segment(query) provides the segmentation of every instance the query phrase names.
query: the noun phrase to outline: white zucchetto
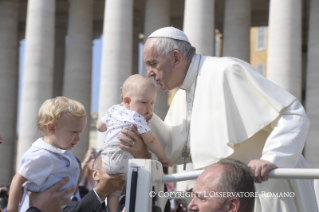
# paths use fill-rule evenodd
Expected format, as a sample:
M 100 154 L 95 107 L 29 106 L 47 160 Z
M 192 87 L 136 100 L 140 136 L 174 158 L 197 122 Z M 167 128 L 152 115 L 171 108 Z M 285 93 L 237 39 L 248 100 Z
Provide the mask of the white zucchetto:
M 161 28 L 153 32 L 149 37 L 157 37 L 170 38 L 174 39 L 188 42 L 190 45 L 190 42 L 185 33 L 182 31 L 176 28 L 172 27 L 163 27 L 165 28 Z

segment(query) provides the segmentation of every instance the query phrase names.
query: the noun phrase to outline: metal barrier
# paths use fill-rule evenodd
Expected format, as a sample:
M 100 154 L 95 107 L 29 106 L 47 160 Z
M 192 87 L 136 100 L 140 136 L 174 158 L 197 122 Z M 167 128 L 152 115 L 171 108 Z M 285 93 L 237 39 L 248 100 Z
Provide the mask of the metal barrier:
M 128 212 L 147 212 L 156 211 L 151 208 L 158 208 L 155 210 L 159 212 L 163 211 L 163 210 L 167 201 L 168 197 L 158 198 L 157 194 L 164 189 L 164 183 L 174 182 L 195 179 L 204 171 L 194 171 L 174 174 L 168 175 L 163 175 L 162 166 L 160 162 L 154 160 L 138 159 L 130 159 L 129 163 L 127 179 L 126 200 L 125 208 L 130 210 Z M 268 174 L 268 178 L 288 179 L 319 179 L 319 169 L 304 169 L 279 168 L 272 170 Z M 132 200 L 136 200 L 133 204 Z M 134 173 L 138 173 L 138 176 Z
M 319 179 L 319 169 L 303 169 L 293 168 L 295 169 L 289 168 L 279 168 L 272 170 L 268 173 L 268 177 L 270 178 L 285 179 L 289 178 L 290 179 Z M 181 173 L 174 174 L 163 176 L 162 181 L 163 183 L 174 182 L 189 180 L 195 179 L 204 171 L 202 170 L 200 171 L 193 171 Z

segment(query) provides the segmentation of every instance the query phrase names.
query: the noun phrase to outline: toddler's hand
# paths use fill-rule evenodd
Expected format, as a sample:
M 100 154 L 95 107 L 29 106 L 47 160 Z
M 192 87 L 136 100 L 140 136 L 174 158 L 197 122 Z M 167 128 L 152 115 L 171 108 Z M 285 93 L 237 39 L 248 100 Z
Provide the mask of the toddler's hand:
M 159 160 L 162 164 L 164 167 L 169 167 L 170 163 L 170 161 L 166 158 L 164 159 L 159 159 Z

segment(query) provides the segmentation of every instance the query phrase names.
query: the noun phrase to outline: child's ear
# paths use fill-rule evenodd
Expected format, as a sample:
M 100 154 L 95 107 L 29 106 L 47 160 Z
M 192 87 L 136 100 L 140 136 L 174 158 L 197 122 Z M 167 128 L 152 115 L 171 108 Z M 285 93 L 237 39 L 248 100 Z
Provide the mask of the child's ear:
M 56 126 L 53 122 L 49 122 L 46 126 L 46 128 L 49 133 L 54 134 L 55 132 Z
M 129 98 L 131 97 L 124 97 L 123 100 L 124 104 L 130 104 L 131 99 Z

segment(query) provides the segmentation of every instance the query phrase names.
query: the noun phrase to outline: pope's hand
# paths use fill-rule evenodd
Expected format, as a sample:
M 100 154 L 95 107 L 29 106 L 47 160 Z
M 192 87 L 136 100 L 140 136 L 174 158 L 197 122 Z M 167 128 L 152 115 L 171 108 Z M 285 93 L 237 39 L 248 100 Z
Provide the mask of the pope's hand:
M 273 169 L 278 168 L 276 165 L 268 161 L 264 160 L 257 159 L 255 160 L 251 160 L 248 165 L 252 170 L 253 175 L 255 183 L 261 183 L 268 180 L 268 173 Z
M 169 159 L 165 158 L 166 159 L 159 159 L 159 160 L 162 164 L 164 167 L 169 167 L 170 166 L 170 162 Z

